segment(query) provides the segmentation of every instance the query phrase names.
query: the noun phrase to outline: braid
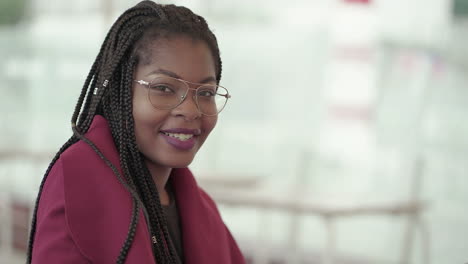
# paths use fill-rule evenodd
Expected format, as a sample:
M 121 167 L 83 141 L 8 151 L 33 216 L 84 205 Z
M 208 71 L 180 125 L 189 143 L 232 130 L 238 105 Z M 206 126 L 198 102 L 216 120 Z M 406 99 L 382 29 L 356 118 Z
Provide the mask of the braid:
M 217 82 L 221 79 L 222 64 L 216 37 L 209 28 L 204 18 L 195 14 L 187 8 L 173 5 L 160 5 L 150 1 L 143 1 L 124 12 L 115 22 L 107 34 L 96 58 L 84 83 L 71 119 L 73 134 L 69 140 L 62 146 L 49 165 L 40 186 L 32 220 L 29 241 L 27 263 L 31 263 L 32 252 L 36 227 L 36 221 L 38 206 L 44 184 L 50 171 L 60 155 L 69 147 L 80 140 L 88 144 L 113 172 L 119 181 L 129 193 L 132 199 L 131 219 L 126 238 L 121 248 L 115 263 L 124 263 L 134 239 L 141 209 L 145 218 L 151 236 L 153 252 L 156 262 L 160 264 L 175 264 L 176 254 L 173 248 L 169 246 L 170 238 L 166 220 L 155 183 L 136 144 L 132 99 L 133 74 L 136 66 L 144 60 L 144 55 L 149 49 L 150 44 L 159 37 L 168 34 L 182 34 L 206 42 L 214 58 Z M 108 160 L 94 143 L 84 136 L 89 129 L 96 114 L 103 115 L 109 124 L 113 140 L 119 153 L 119 160 L 122 173 Z
M 136 199 L 132 198 L 132 208 L 133 208 L 132 212 L 131 225 L 130 225 L 126 240 L 125 240 L 124 244 L 121 249 L 120 253 L 117 259 L 117 264 L 123 264 L 125 260 L 128 253 L 128 251 L 133 241 L 136 231 L 136 226 L 138 222 L 139 205 L 136 201 Z

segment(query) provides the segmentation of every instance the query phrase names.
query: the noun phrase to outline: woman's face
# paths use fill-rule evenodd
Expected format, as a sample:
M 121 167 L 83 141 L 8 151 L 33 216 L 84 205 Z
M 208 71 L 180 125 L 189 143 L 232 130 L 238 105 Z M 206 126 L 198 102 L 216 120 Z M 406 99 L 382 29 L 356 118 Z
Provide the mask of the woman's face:
M 188 166 L 216 124 L 218 116 L 207 116 L 200 114 L 193 98 L 194 91 L 190 90 L 184 102 L 175 108 L 168 110 L 155 109 L 148 98 L 148 87 L 134 82 L 133 89 L 133 114 L 135 125 L 135 131 L 136 141 L 139 149 L 144 156 L 150 169 L 175 168 Z M 140 63 L 136 68 L 134 75 L 135 80 L 142 80 L 150 82 L 157 77 L 173 77 L 196 83 L 205 83 L 216 84 L 216 75 L 213 55 L 205 42 L 197 40 L 184 36 L 173 36 L 173 37 L 157 39 L 149 46 L 150 52 L 146 52 L 150 58 L 139 58 L 146 63 Z M 192 88 L 197 88 L 197 85 L 188 85 Z

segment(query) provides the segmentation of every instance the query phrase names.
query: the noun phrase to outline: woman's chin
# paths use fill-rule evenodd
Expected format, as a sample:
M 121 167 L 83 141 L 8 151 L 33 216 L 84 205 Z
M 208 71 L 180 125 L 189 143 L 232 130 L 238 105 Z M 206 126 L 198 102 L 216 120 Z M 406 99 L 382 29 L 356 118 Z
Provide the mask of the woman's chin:
M 192 162 L 194 158 L 193 156 L 188 156 L 190 157 L 177 157 L 169 158 L 171 157 L 166 157 L 162 160 L 148 159 L 147 160 L 148 165 L 152 167 L 156 167 L 177 168 L 184 168 L 189 166 Z

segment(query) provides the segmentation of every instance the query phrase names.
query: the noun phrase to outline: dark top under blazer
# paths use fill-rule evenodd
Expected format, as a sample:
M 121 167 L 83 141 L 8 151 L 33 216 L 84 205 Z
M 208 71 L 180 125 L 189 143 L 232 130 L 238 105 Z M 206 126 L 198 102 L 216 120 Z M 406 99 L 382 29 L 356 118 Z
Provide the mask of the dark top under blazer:
M 45 183 L 38 207 L 35 239 L 32 254 L 32 264 L 68 264 L 95 263 L 100 264 L 115 263 L 127 234 L 131 219 L 132 203 L 128 191 L 121 185 L 113 172 L 85 142 L 79 141 L 63 152 L 51 170 Z M 235 241 L 223 222 L 214 202 L 197 184 L 188 168 L 173 169 L 170 176 L 180 216 L 185 264 L 244 264 L 245 261 Z M 101 116 L 96 116 L 86 135 L 121 172 L 117 150 L 112 139 L 107 121 Z M 126 263 L 145 264 L 155 263 L 152 252 L 150 237 L 145 219 L 141 210 L 134 241 L 129 251 Z

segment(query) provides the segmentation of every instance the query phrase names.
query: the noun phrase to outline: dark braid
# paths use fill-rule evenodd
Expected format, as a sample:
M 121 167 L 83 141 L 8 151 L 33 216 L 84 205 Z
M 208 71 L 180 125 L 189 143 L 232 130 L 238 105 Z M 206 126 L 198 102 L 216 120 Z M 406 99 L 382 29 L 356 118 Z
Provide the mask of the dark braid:
M 219 83 L 221 76 L 222 64 L 216 38 L 209 28 L 204 18 L 195 14 L 187 8 L 173 5 L 160 5 L 150 1 L 143 1 L 124 12 L 116 21 L 108 32 L 83 86 L 71 119 L 73 134 L 69 140 L 62 146 L 49 165 L 40 186 L 32 220 L 29 242 L 27 263 L 31 263 L 32 252 L 36 227 L 36 221 L 38 206 L 44 184 L 51 169 L 61 154 L 69 147 L 80 140 L 88 144 L 114 173 L 119 181 L 128 191 L 132 198 L 132 206 L 131 221 L 126 238 L 122 246 L 116 263 L 124 263 L 134 238 L 141 208 L 148 225 L 149 233 L 152 237 L 153 252 L 157 264 L 170 264 L 175 263 L 175 251 L 168 245 L 170 240 L 165 217 L 159 198 L 159 194 L 152 177 L 137 146 L 134 130 L 134 121 L 132 113 L 132 96 L 133 74 L 137 64 L 145 62 L 145 56 L 149 51 L 151 43 L 159 37 L 174 35 L 185 35 L 204 41 L 208 46 L 215 60 L 216 78 Z M 87 132 L 96 114 L 103 115 L 108 122 L 114 142 L 118 151 L 122 174 L 84 134 Z

